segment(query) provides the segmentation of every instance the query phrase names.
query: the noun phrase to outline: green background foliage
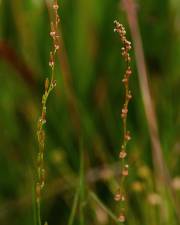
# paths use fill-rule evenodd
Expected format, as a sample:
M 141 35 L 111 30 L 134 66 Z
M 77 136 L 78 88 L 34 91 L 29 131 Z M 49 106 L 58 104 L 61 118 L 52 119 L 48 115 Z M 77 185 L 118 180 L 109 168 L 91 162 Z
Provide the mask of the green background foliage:
M 117 19 L 127 27 L 128 39 L 132 41 L 126 16 L 120 1 L 90 0 L 67 0 L 60 1 L 61 33 L 65 46 L 68 62 L 69 77 L 64 73 L 58 58 L 56 64 L 56 71 L 57 87 L 48 100 L 45 163 L 47 174 L 45 190 L 43 194 L 42 211 L 43 221 L 47 220 L 49 225 L 95 225 L 118 224 L 113 217 L 118 214 L 118 206 L 113 199 L 119 177 L 119 163 L 118 154 L 122 137 L 122 126 L 120 115 L 124 93 L 122 81 L 124 66 L 120 53 L 121 44 L 118 37 L 113 31 L 113 20 Z M 48 11 L 44 0 L 0 0 L 0 131 L 0 225 L 34 225 L 33 213 L 33 189 L 36 166 L 36 157 L 38 147 L 36 137 L 36 124 L 40 114 L 41 100 L 45 78 L 49 76 L 50 70 L 48 64 L 51 41 L 49 36 L 50 26 Z M 180 51 L 180 18 L 178 13 L 180 9 L 179 1 L 175 0 L 138 0 L 138 16 L 148 73 L 148 78 L 153 102 L 155 106 L 164 159 L 172 178 L 172 185 L 177 195 L 176 199 L 180 201 L 180 169 L 179 165 L 180 147 L 179 137 L 180 131 L 180 91 L 179 67 Z M 132 62 L 133 74 L 130 85 L 133 92 L 133 99 L 129 107 L 128 126 L 132 134 L 132 140 L 128 146 L 128 159 L 130 167 L 130 175 L 127 180 L 126 187 L 128 195 L 127 214 L 127 225 L 179 225 L 172 198 L 167 188 L 161 186 L 159 191 L 156 185 L 156 173 L 153 168 L 152 155 L 152 149 L 137 72 L 135 58 L 132 50 Z M 65 53 L 60 48 L 60 54 L 64 59 Z

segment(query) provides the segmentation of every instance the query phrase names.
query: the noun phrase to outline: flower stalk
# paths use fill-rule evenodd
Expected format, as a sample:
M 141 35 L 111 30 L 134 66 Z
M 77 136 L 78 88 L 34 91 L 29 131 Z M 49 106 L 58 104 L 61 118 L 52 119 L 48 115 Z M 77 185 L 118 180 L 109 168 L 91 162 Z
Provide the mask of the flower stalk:
M 45 135 L 44 125 L 46 124 L 47 102 L 49 96 L 52 90 L 55 88 L 56 84 L 56 80 L 54 79 L 55 59 L 56 53 L 59 48 L 59 40 L 58 29 L 58 25 L 60 21 L 58 13 L 58 10 L 59 6 L 57 0 L 54 0 L 53 5 L 52 3 L 53 15 L 53 19 L 51 22 L 51 27 L 50 36 L 52 39 L 52 48 L 50 52 L 49 67 L 50 65 L 51 70 L 51 74 L 50 81 L 46 78 L 44 86 L 44 93 L 42 97 L 42 104 L 41 115 L 38 121 L 37 126 L 38 151 L 37 158 L 37 179 L 35 191 L 36 191 L 36 196 L 37 216 L 37 225 L 41 225 L 41 194 L 44 187 L 45 181 L 45 173 L 46 173 L 44 165 L 45 140 Z
M 114 198 L 116 202 L 120 202 L 120 212 L 118 218 L 119 222 L 125 222 L 126 218 L 125 214 L 124 203 L 126 200 L 126 194 L 124 189 L 124 185 L 125 179 L 129 174 L 129 166 L 127 163 L 127 145 L 128 143 L 131 139 L 130 131 L 128 131 L 127 126 L 128 105 L 132 97 L 132 95 L 131 91 L 129 87 L 129 79 L 132 74 L 131 65 L 130 66 L 131 60 L 131 58 L 129 52 L 131 49 L 131 42 L 127 40 L 126 35 L 126 31 L 123 25 L 119 23 L 119 22 L 115 20 L 114 23 L 115 27 L 113 31 L 118 33 L 123 46 L 121 49 L 121 54 L 126 64 L 126 69 L 122 81 L 124 85 L 125 93 L 125 98 L 123 107 L 121 111 L 121 115 L 123 127 L 123 139 L 121 147 L 119 154 L 119 157 L 121 161 L 121 178 L 118 191 L 117 192 Z

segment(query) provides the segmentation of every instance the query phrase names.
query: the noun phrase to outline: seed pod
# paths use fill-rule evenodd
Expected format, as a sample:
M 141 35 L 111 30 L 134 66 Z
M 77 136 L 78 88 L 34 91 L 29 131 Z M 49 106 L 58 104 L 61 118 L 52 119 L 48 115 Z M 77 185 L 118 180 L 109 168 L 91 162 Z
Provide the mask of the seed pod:
M 123 169 L 122 172 L 123 177 L 124 176 L 128 176 L 129 173 L 128 168 L 129 166 L 126 164 Z
M 119 154 L 119 158 L 124 159 L 127 155 L 127 153 L 123 150 L 121 150 Z
M 57 11 L 59 7 L 58 4 L 54 3 L 53 5 L 53 9 L 56 11 Z
M 126 218 L 125 220 L 125 216 L 123 212 L 120 212 L 119 216 L 118 217 L 119 222 L 125 222 Z
M 125 84 L 129 83 L 128 82 L 128 80 L 125 76 L 125 78 L 123 78 L 122 82 Z
M 118 191 L 114 197 L 115 202 L 116 201 L 120 201 L 121 199 L 121 193 L 119 192 Z
M 128 131 L 125 135 L 125 140 L 127 141 L 131 140 L 130 132 Z

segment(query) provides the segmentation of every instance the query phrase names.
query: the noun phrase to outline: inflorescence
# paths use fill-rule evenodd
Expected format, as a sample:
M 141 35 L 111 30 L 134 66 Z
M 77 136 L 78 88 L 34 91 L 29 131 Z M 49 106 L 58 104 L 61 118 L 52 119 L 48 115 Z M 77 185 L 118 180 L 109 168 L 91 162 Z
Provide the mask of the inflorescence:
M 58 13 L 59 4 L 58 6 L 57 0 L 54 0 L 52 7 L 53 11 L 53 20 L 51 23 L 51 28 L 50 35 L 52 39 L 53 43 L 52 45 L 52 49 L 50 53 L 49 65 L 51 69 L 51 75 L 50 82 L 48 78 L 46 78 L 45 83 L 45 91 L 42 97 L 42 108 L 41 115 L 38 121 L 37 126 L 37 135 L 39 148 L 38 152 L 37 161 L 37 173 L 36 192 L 36 197 L 37 207 L 40 208 L 41 192 L 44 186 L 45 180 L 44 156 L 45 146 L 45 135 L 44 126 L 46 123 L 46 115 L 47 109 L 46 105 L 49 95 L 56 85 L 56 80 L 54 79 L 55 59 L 56 53 L 59 48 L 59 40 L 58 29 L 58 25 L 60 21 Z
M 114 31 L 118 33 L 123 46 L 121 49 L 121 54 L 127 66 L 122 81 L 124 85 L 125 91 L 125 99 L 123 107 L 121 112 L 121 116 L 123 125 L 123 140 L 119 154 L 119 157 L 121 161 L 121 178 L 119 188 L 117 192 L 114 197 L 115 201 L 120 202 L 120 212 L 118 218 L 119 222 L 125 222 L 126 219 L 125 214 L 124 203 L 126 200 L 126 194 L 124 188 L 124 183 L 125 177 L 127 177 L 129 173 L 129 166 L 126 162 L 127 154 L 126 147 L 129 140 L 131 140 L 131 136 L 129 131 L 127 129 L 127 120 L 128 108 L 129 102 L 132 97 L 132 94 L 129 88 L 129 79 L 132 73 L 131 66 L 130 67 L 131 58 L 129 52 L 131 49 L 131 42 L 128 41 L 126 37 L 126 31 L 123 25 L 119 23 L 119 22 L 115 20 L 114 22 L 115 26 Z

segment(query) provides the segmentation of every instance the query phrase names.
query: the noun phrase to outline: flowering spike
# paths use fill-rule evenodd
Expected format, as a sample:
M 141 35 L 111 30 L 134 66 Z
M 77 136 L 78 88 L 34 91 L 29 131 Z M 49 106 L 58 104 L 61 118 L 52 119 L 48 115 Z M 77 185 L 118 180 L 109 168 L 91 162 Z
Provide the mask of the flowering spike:
M 123 188 L 124 182 L 124 178 L 128 176 L 129 172 L 129 168 L 128 164 L 125 164 L 127 155 L 126 148 L 128 142 L 131 138 L 130 133 L 127 129 L 127 124 L 128 106 L 129 102 L 132 97 L 132 94 L 129 88 L 129 79 L 132 73 L 131 66 L 130 67 L 131 58 L 129 52 L 131 49 L 131 42 L 127 40 L 126 35 L 126 31 L 123 25 L 116 20 L 114 22 L 115 26 L 114 31 L 118 33 L 121 41 L 123 45 L 121 48 L 121 54 L 124 60 L 127 65 L 127 67 L 123 77 L 122 81 L 124 85 L 125 93 L 125 99 L 123 107 L 121 111 L 121 116 L 123 124 L 123 141 L 119 155 L 120 160 L 122 161 L 121 166 L 121 174 L 123 179 L 120 183 L 120 187 L 118 188 L 121 190 L 125 188 Z M 125 219 L 124 210 L 121 205 L 121 211 L 117 219 L 121 222 L 125 222 Z M 125 201 L 125 199 L 124 195 L 120 195 L 120 193 L 117 193 L 114 199 L 117 201 Z
M 50 52 L 49 66 L 51 67 L 51 79 L 46 78 L 44 85 L 45 92 L 44 93 L 42 97 L 42 106 L 41 115 L 37 123 L 37 135 L 38 143 L 39 147 L 37 157 L 37 180 L 35 188 L 37 207 L 38 208 L 39 208 L 38 212 L 39 214 L 38 216 L 41 220 L 40 216 L 41 204 L 40 205 L 41 196 L 41 192 L 44 187 L 45 183 L 45 176 L 46 172 L 44 168 L 44 160 L 45 140 L 45 133 L 44 126 L 43 126 L 46 122 L 46 104 L 50 93 L 56 85 L 56 81 L 54 79 L 54 70 L 55 62 L 56 50 L 59 49 L 58 38 L 59 37 L 58 32 L 58 26 L 59 20 L 58 11 L 57 13 L 59 6 L 57 0 L 54 0 L 52 7 L 54 15 L 54 21 L 51 22 L 51 28 L 50 35 L 52 39 L 53 43 L 52 45 L 52 49 Z M 44 224 L 47 225 L 47 222 Z

